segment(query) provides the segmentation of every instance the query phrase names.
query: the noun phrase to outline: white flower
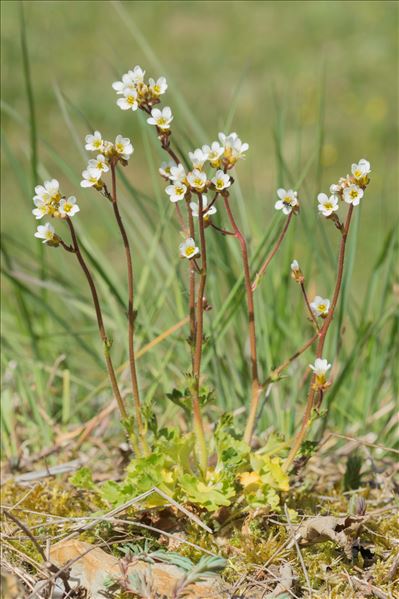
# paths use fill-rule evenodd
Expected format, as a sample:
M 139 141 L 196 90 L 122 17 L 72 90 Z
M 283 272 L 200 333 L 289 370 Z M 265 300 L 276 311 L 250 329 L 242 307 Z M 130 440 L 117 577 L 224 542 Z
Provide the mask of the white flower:
M 184 182 L 186 178 L 186 175 L 185 170 L 182 164 L 178 164 L 177 166 L 175 165 L 171 167 L 170 172 L 170 179 L 176 182 Z
M 211 180 L 215 187 L 217 191 L 221 191 L 225 189 L 231 185 L 231 183 L 230 176 L 222 171 L 223 170 L 217 170 L 215 175 L 213 179 Z
M 189 157 L 192 164 L 195 169 L 202 169 L 203 166 L 207 159 L 207 154 L 202 151 L 204 150 L 200 149 L 197 149 L 193 152 L 189 152 Z
M 209 217 L 217 212 L 216 206 L 212 205 L 209 209 L 207 209 L 208 203 L 208 199 L 206 195 L 202 194 L 202 210 L 204 219 L 208 219 Z M 190 207 L 193 217 L 198 217 L 199 215 L 199 202 L 190 202 Z
M 149 88 L 153 95 L 157 96 L 161 95 L 165 93 L 168 87 L 168 85 L 165 77 L 161 77 L 156 81 L 153 80 L 155 79 L 149 78 Z
M 88 168 L 93 168 L 105 173 L 109 171 L 109 167 L 106 162 L 104 155 L 100 154 L 95 158 L 97 159 L 90 159 L 88 163 Z
M 318 358 L 315 361 L 314 365 L 310 364 L 309 366 L 313 371 L 316 376 L 316 383 L 319 385 L 324 385 L 326 381 L 326 375 L 327 371 L 331 368 L 331 366 L 326 359 Z
M 48 222 L 44 224 L 46 225 L 38 225 L 37 230 L 34 235 L 37 239 L 42 239 L 44 244 L 55 240 L 55 230 L 49 222 Z
M 145 72 L 140 66 L 136 65 L 133 70 L 134 71 L 129 70 L 128 75 L 132 78 L 133 82 L 137 84 L 139 83 L 143 83 L 145 74 Z
M 116 104 L 123 110 L 130 110 L 135 111 L 138 109 L 137 94 L 136 89 L 124 88 L 122 92 L 124 96 L 117 99 Z
M 151 116 L 147 120 L 148 123 L 156 126 L 163 131 L 170 128 L 170 124 L 173 119 L 172 112 L 170 107 L 166 106 L 161 110 L 157 108 L 153 108 L 151 111 Z
M 121 135 L 117 135 L 114 146 L 115 150 L 123 159 L 128 160 L 134 151 L 133 145 L 131 143 L 129 138 L 125 138 Z
M 224 149 L 220 144 L 218 141 L 214 141 L 211 145 L 212 146 L 207 145 L 203 145 L 202 148 L 203 153 L 206 154 L 208 159 L 211 164 L 217 162 L 222 155 L 224 151 Z
M 76 213 L 80 211 L 80 209 L 76 202 L 76 197 L 71 195 L 68 199 L 64 198 L 61 200 L 58 209 L 61 216 L 67 216 L 71 217 L 75 215 Z
M 298 205 L 297 192 L 292 190 L 286 190 L 282 188 L 277 189 L 277 194 L 280 199 L 275 203 L 275 209 L 282 210 L 284 214 L 290 214 L 293 208 Z
M 220 141 L 223 147 L 226 148 L 232 147 L 235 142 L 239 139 L 237 133 L 233 132 L 233 133 L 227 135 L 222 132 L 221 131 L 218 135 Z
M 352 164 L 351 170 L 352 174 L 356 180 L 362 179 L 364 177 L 368 175 L 371 171 L 371 167 L 370 162 L 369 162 L 365 159 L 361 159 L 358 164 Z
M 249 149 L 248 143 L 243 143 L 236 133 L 234 132 L 227 135 L 221 132 L 219 134 L 219 139 L 221 143 L 224 148 L 224 153 L 225 157 L 229 159 L 231 158 L 235 161 L 245 156 L 245 152 Z
M 103 149 L 103 145 L 104 143 L 100 132 L 96 130 L 93 134 L 86 135 L 85 139 L 86 145 L 85 144 L 85 149 L 91 151 L 97 151 L 101 152 Z
M 344 187 L 343 193 L 344 201 L 349 204 L 353 204 L 355 206 L 359 205 L 360 201 L 364 194 L 363 190 L 355 184 L 352 184 L 345 188 Z
M 332 195 L 329 197 L 324 193 L 319 193 L 317 197 L 318 202 L 319 202 L 318 206 L 318 210 L 326 217 L 330 216 L 331 214 L 339 209 L 339 200 L 336 195 Z
M 105 140 L 104 139 L 103 148 L 103 154 L 107 157 L 112 155 L 114 150 L 114 145 L 112 142 Z
M 202 191 L 205 187 L 207 182 L 207 174 L 195 168 L 192 172 L 188 173 L 187 178 L 188 182 L 192 188 L 198 191 Z
M 45 181 L 43 186 L 39 185 L 35 187 L 35 192 L 36 194 L 33 199 L 35 200 L 39 200 L 44 203 L 48 203 L 53 200 L 57 200 L 60 196 L 59 191 L 59 182 L 55 179 L 51 179 L 53 180 Z
M 177 182 L 173 184 L 168 186 L 165 191 L 169 195 L 172 202 L 176 202 L 183 199 L 187 191 L 187 187 L 182 183 L 181 182 Z
M 339 194 L 339 193 L 341 190 L 341 186 L 337 184 L 333 184 L 331 185 L 330 186 L 330 194 L 335 195 Z
M 293 260 L 290 266 L 292 272 L 298 272 L 300 270 L 298 261 L 297 260 Z
M 130 70 L 122 76 L 122 81 L 117 81 L 112 84 L 113 89 L 119 94 L 123 93 L 125 88 L 134 89 L 136 84 L 143 83 L 145 72 L 140 66 L 135 66 L 133 70 Z
M 323 318 L 325 318 L 328 314 L 330 306 L 330 300 L 326 298 L 325 299 L 319 296 L 316 296 L 313 301 L 310 304 L 312 311 L 315 316 L 319 316 Z
M 195 245 L 195 241 L 191 238 L 187 238 L 183 243 L 179 245 L 180 256 L 190 259 L 200 253 L 199 248 Z
M 33 199 L 36 208 L 32 210 L 32 213 L 38 221 L 40 219 L 44 216 L 52 213 L 53 211 L 53 207 L 50 203 L 44 202 L 37 196 Z
M 158 169 L 160 174 L 164 177 L 168 179 L 172 178 L 171 175 L 171 171 L 172 167 L 176 167 L 176 163 L 174 161 L 170 161 L 168 162 L 164 162 L 162 163 L 160 168 Z
M 101 172 L 99 169 L 95 168 L 88 168 L 82 172 L 82 176 L 83 178 L 80 184 L 81 187 L 92 187 L 97 185 L 101 177 Z
M 130 90 L 135 91 L 135 84 L 134 80 L 133 73 L 134 72 L 130 71 L 129 72 L 123 75 L 121 81 L 117 81 L 112 84 L 113 89 L 118 93 L 116 94 L 123 94 L 126 90 Z

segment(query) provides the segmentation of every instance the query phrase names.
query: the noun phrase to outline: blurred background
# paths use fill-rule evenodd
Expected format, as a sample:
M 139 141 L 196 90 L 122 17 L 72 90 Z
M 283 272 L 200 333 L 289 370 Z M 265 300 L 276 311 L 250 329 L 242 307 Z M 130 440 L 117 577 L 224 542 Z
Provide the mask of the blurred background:
M 20 3 L 2 2 L 2 86 L 3 372 L 3 437 L 7 454 L 15 455 L 26 438 L 31 446 L 51 443 L 58 428 L 90 418 L 109 401 L 93 312 L 84 281 L 72 256 L 42 246 L 32 237 L 37 223 L 31 215 L 33 187 L 49 176 L 59 179 L 63 193 L 77 195 L 82 212 L 75 218 L 86 254 L 99 283 L 108 325 L 114 337 L 113 355 L 118 365 L 126 361 L 124 261 L 119 238 L 105 199 L 78 186 L 87 158 L 83 142 L 85 134 L 97 128 L 110 140 L 120 133 L 131 138 L 136 151 L 121 180 L 121 200 L 134 251 L 138 315 L 138 344 L 140 348 L 186 316 L 186 266 L 178 260 L 179 231 L 157 170 L 164 157 L 142 114 L 119 111 L 111 83 L 139 63 L 151 78 L 165 75 L 170 86 L 162 102 L 174 110 L 173 137 L 185 152 L 215 140 L 219 131 L 235 131 L 251 147 L 236 171 L 235 210 L 249 240 L 254 272 L 281 229 L 283 216 L 274 214 L 277 186 L 298 188 L 302 211 L 257 294 L 259 350 L 265 375 L 307 339 L 310 331 L 296 287 L 289 279 L 289 264 L 295 256 L 305 268 L 310 294 L 332 295 L 338 240 L 335 227 L 317 217 L 316 194 L 350 171 L 351 163 L 366 157 L 372 164 L 372 180 L 353 224 L 343 299 L 328 346 L 331 360 L 339 352 L 334 368 L 338 383 L 330 394 L 332 427 L 356 433 L 369 431 L 393 444 L 397 386 L 394 359 L 397 325 L 394 273 L 396 267 L 398 202 L 397 192 L 398 4 L 391 2 L 158 2 L 36 1 Z M 247 405 L 248 379 L 245 303 L 240 282 L 240 259 L 236 241 L 212 238 L 207 300 L 214 306 L 206 321 L 205 381 L 215 387 L 215 401 L 208 408 L 211 414 Z M 140 358 L 142 390 L 146 402 L 166 423 L 178 410 L 164 396 L 175 387 L 182 389 L 189 359 L 185 328 Z M 258 422 L 260 431 L 273 427 L 286 434 L 291 434 L 306 394 L 299 384 L 311 352 L 290 372 L 291 377 L 274 389 Z M 218 225 L 226 222 L 223 214 L 217 214 Z

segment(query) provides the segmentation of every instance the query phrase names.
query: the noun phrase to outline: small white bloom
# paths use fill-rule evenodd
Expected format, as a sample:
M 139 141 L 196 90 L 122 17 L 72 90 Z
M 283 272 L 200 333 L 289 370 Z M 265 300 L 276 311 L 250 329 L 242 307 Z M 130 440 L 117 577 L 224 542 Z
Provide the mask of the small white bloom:
M 318 210 L 326 217 L 330 216 L 331 214 L 339 209 L 339 200 L 336 195 L 332 195 L 329 197 L 324 193 L 319 193 L 317 197 L 318 202 Z
M 103 152 L 104 156 L 108 157 L 112 155 L 114 150 L 114 144 L 111 142 L 110 141 L 104 140 L 103 147 Z
M 170 172 L 170 179 L 176 182 L 184 182 L 186 178 L 186 175 L 185 170 L 182 164 L 178 164 L 177 166 L 175 165 L 171 167 Z
M 292 190 L 286 190 L 282 188 L 277 189 L 277 194 L 280 199 L 275 203 L 275 209 L 284 211 L 282 212 L 287 215 L 290 214 L 293 208 L 298 205 L 297 192 Z
M 86 135 L 85 139 L 86 145 L 85 144 L 85 149 L 89 151 L 97 151 L 101 152 L 103 149 L 103 143 L 104 143 L 100 132 L 96 130 L 93 134 Z
M 161 95 L 165 93 L 168 87 L 168 85 L 165 77 L 161 77 L 156 81 L 153 80 L 155 79 L 149 78 L 149 88 L 153 95 L 157 96 Z
M 123 110 L 130 110 L 135 111 L 138 109 L 137 94 L 136 89 L 124 88 L 123 93 L 123 97 L 117 98 L 116 104 Z
M 34 235 L 36 238 L 44 240 L 43 241 L 43 243 L 47 243 L 53 241 L 56 236 L 55 235 L 55 230 L 52 225 L 48 222 L 44 224 L 46 225 L 38 225 L 37 230 Z
M 231 183 L 230 176 L 222 171 L 223 170 L 217 170 L 215 175 L 212 181 L 217 191 L 221 191 L 225 189 L 231 185 Z
M 95 168 L 88 168 L 82 172 L 82 176 L 83 178 L 80 184 L 80 186 L 85 188 L 92 187 L 98 184 L 99 181 L 101 177 L 101 172 L 99 169 Z
M 331 185 L 330 186 L 330 194 L 334 195 L 338 195 L 339 194 L 341 190 L 341 186 L 337 184 L 333 184 Z
M 59 199 L 60 196 L 59 191 L 59 182 L 55 179 L 51 179 L 53 180 L 45 181 L 43 186 L 39 185 L 35 187 L 35 191 L 36 195 L 34 197 L 34 202 L 36 198 L 37 199 L 44 203 L 48 203 L 55 199 Z
M 195 168 L 192 172 L 188 173 L 187 178 L 188 182 L 192 188 L 198 191 L 203 191 L 206 185 L 207 181 L 207 174 Z
M 212 142 L 211 146 L 207 145 L 203 145 L 202 148 L 202 152 L 207 155 L 208 159 L 211 164 L 217 162 L 222 155 L 224 151 L 224 149 L 220 144 L 218 141 L 213 141 L 215 142 Z
M 164 177 L 168 179 L 172 178 L 171 175 L 171 171 L 172 167 L 176 167 L 176 163 L 174 161 L 170 161 L 168 162 L 164 162 L 162 163 L 160 168 L 158 169 L 160 174 Z
M 88 163 L 88 168 L 93 168 L 105 173 L 109 171 L 109 167 L 104 156 L 105 155 L 100 154 L 95 158 L 97 159 L 90 159 Z
M 228 148 L 233 146 L 237 139 L 239 139 L 237 133 L 233 132 L 233 133 L 227 135 L 220 131 L 218 135 L 220 142 L 224 148 Z
M 172 202 L 176 202 L 183 199 L 187 191 L 187 188 L 183 183 L 179 182 L 175 182 L 174 184 L 167 186 L 165 191 L 169 195 Z
M 316 296 L 313 301 L 313 302 L 310 303 L 310 306 L 314 315 L 317 316 L 324 318 L 327 316 L 330 308 L 330 300 L 326 298 L 323 298 L 319 296 Z
M 199 248 L 195 245 L 195 241 L 191 238 L 187 238 L 183 243 L 179 245 L 180 256 L 190 259 L 194 257 L 200 253 Z
M 207 209 L 208 203 L 208 199 L 206 195 L 202 194 L 202 210 L 204 219 L 208 219 L 209 217 L 217 212 L 216 206 L 212 205 L 209 209 Z M 199 202 L 190 202 L 190 207 L 193 217 L 194 217 L 198 218 L 199 214 Z
M 318 358 L 315 361 L 314 365 L 309 364 L 309 366 L 316 376 L 316 383 L 319 385 L 324 385 L 326 381 L 326 375 L 327 371 L 331 368 L 331 366 L 326 359 Z
M 300 270 L 298 261 L 297 260 L 293 260 L 290 266 L 292 272 L 296 272 Z
M 35 196 L 34 200 L 33 200 L 36 207 L 36 208 L 32 210 L 32 213 L 38 221 L 40 219 L 44 216 L 52 213 L 53 209 L 53 208 L 51 204 L 47 202 L 43 202 L 38 196 Z
M 356 180 L 362 179 L 364 177 L 368 175 L 371 171 L 371 167 L 370 162 L 369 162 L 365 159 L 361 159 L 358 164 L 352 164 L 351 170 L 352 174 Z
M 163 131 L 170 128 L 170 124 L 173 119 L 172 112 L 170 107 L 166 106 L 161 110 L 157 108 L 153 108 L 151 111 L 151 116 L 147 120 L 148 123 L 156 126 Z
M 123 94 L 125 90 L 130 90 L 135 91 L 135 84 L 132 70 L 127 73 L 122 75 L 122 79 L 121 81 L 117 81 L 112 84 L 113 89 L 118 93 L 116 94 Z
M 71 196 L 68 198 L 61 199 L 58 209 L 61 216 L 67 216 L 72 217 L 81 210 L 77 204 L 76 196 Z
M 189 152 L 189 157 L 192 164 L 195 169 L 202 169 L 203 166 L 207 159 L 207 155 L 208 154 L 204 153 L 202 149 L 197 149 L 193 151 L 195 152 Z
M 249 149 L 249 143 L 243 143 L 236 133 L 234 132 L 227 135 L 221 132 L 219 134 L 219 139 L 224 149 L 224 154 L 226 158 L 235 160 L 236 162 L 239 158 L 243 158 L 245 156 L 245 152 Z
M 343 193 L 344 201 L 349 204 L 353 204 L 355 206 L 359 205 L 360 201 L 364 194 L 363 190 L 355 184 L 352 184 L 345 188 L 344 187 Z
M 133 70 L 129 70 L 128 74 L 132 79 L 134 83 L 138 84 L 139 83 L 143 83 L 145 74 L 145 72 L 140 66 L 136 65 Z
M 115 150 L 123 159 L 128 160 L 134 151 L 133 145 L 131 143 L 129 138 L 125 138 L 121 135 L 117 135 L 114 146 Z

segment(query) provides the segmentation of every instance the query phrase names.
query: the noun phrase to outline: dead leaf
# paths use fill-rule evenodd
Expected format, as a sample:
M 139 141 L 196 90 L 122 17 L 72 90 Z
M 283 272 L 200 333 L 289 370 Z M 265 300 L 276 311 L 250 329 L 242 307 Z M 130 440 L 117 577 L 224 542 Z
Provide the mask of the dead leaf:
M 103 599 L 103 592 L 105 588 L 105 581 L 110 578 L 117 578 L 121 575 L 120 563 L 118 559 L 108 554 L 94 545 L 73 539 L 64 542 L 62 541 L 51 547 L 50 558 L 59 568 L 70 562 L 71 576 L 78 579 L 80 585 L 88 590 L 90 599 Z M 151 587 L 155 592 L 166 598 L 174 598 L 174 591 L 186 572 L 176 566 L 162 563 L 151 564 L 138 558 L 128 568 L 129 578 L 132 573 L 139 578 L 150 579 Z M 221 599 L 228 596 L 226 586 L 220 577 L 215 576 L 209 581 L 193 584 L 185 588 L 185 597 L 193 599 Z
M 302 546 L 329 541 L 330 540 L 338 544 L 344 551 L 348 559 L 352 559 L 352 548 L 354 540 L 358 534 L 362 522 L 364 518 L 360 516 L 348 516 L 339 518 L 332 516 L 318 516 L 307 520 L 299 527 L 295 535 L 295 540 Z M 289 547 L 293 546 L 295 542 L 294 540 L 290 543 Z

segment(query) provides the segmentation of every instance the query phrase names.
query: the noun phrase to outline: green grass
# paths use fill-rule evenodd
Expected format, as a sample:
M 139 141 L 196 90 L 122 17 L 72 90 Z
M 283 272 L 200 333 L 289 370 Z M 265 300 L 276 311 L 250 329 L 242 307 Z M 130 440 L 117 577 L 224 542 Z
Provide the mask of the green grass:
M 93 127 L 112 137 L 121 131 L 134 139 L 135 155 L 120 177 L 121 206 L 134 252 L 137 298 L 137 344 L 140 348 L 187 315 L 187 270 L 178 257 L 179 230 L 156 169 L 164 157 L 142 115 L 120 112 L 110 85 L 116 77 L 138 62 L 151 76 L 165 74 L 171 84 L 166 98 L 174 110 L 176 138 L 185 152 L 215 138 L 218 130 L 230 128 L 251 144 L 246 161 L 239 165 L 233 197 L 234 209 L 249 240 L 252 273 L 256 271 L 278 234 L 283 218 L 273 212 L 275 190 L 279 185 L 296 186 L 302 199 L 301 213 L 256 293 L 259 351 L 263 375 L 296 350 L 311 334 L 297 287 L 290 277 L 289 264 L 296 256 L 306 272 L 309 293 L 332 296 L 339 237 L 331 224 L 316 217 L 315 195 L 348 171 L 351 163 L 365 155 L 372 163 L 372 181 L 351 230 L 342 296 L 326 347 L 326 356 L 334 362 L 334 385 L 326 396 L 327 416 L 313 431 L 317 438 L 325 429 L 367 437 L 384 445 L 398 446 L 395 420 L 398 379 L 394 353 L 398 340 L 397 292 L 394 287 L 398 253 L 395 159 L 397 148 L 393 126 L 397 96 L 390 69 L 395 69 L 395 26 L 397 5 L 369 2 L 358 12 L 358 3 L 245 3 L 79 2 L 38 2 L 26 4 L 24 21 L 16 3 L 3 2 L 3 76 L 8 84 L 3 97 L 3 261 L 2 352 L 3 386 L 2 437 L 5 456 L 15 458 L 27 438 L 31 450 L 50 445 L 62 428 L 88 420 L 110 401 L 94 314 L 85 282 L 73 257 L 58 249 L 44 248 L 31 237 L 35 226 L 31 215 L 33 183 L 48 176 L 57 177 L 66 193 L 78 194 L 81 211 L 76 220 L 84 251 L 97 280 L 108 328 L 114 340 L 112 353 L 117 366 L 127 359 L 123 254 L 108 203 L 78 186 L 85 158 L 81 139 Z M 207 407 L 211 419 L 249 404 L 249 380 L 245 300 L 238 242 L 208 232 L 210 269 L 206 294 L 212 309 L 205 317 L 204 381 L 215 387 L 215 403 Z M 162 425 L 176 421 L 177 407 L 165 398 L 173 387 L 183 387 L 189 364 L 186 326 L 139 359 L 140 381 L 146 402 L 152 406 Z M 289 369 L 287 378 L 274 385 L 258 421 L 258 432 L 274 429 L 291 436 L 302 413 L 307 390 L 299 385 L 306 365 L 314 358 L 311 350 Z M 215 222 L 226 223 L 222 208 Z

